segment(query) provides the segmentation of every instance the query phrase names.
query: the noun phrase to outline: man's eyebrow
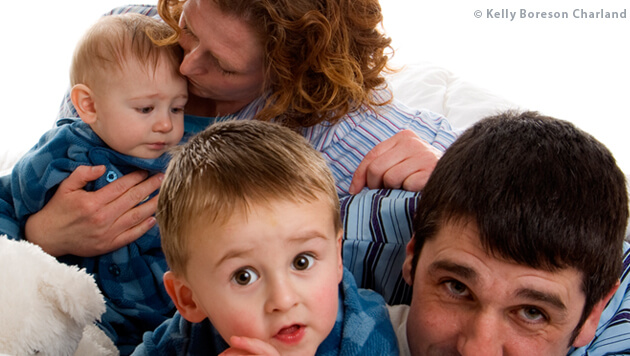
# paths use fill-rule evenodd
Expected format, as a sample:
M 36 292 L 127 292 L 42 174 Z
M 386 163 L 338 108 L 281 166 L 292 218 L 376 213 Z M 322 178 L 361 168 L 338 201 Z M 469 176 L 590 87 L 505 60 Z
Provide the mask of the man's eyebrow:
M 478 279 L 478 275 L 476 271 L 472 268 L 468 266 L 448 261 L 443 260 L 439 260 L 432 263 L 429 267 L 429 273 L 433 274 L 439 271 L 446 271 L 455 274 L 464 279 L 471 281 L 475 281 Z
M 564 312 L 567 308 L 558 295 L 551 293 L 544 292 L 528 288 L 524 288 L 517 291 L 516 296 L 522 298 L 528 299 L 549 304 Z

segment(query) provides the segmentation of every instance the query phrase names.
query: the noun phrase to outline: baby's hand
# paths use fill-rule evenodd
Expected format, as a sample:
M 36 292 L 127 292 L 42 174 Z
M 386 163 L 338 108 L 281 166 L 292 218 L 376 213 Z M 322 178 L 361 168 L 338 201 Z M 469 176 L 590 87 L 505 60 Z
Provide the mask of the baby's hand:
M 230 343 L 231 347 L 218 356 L 242 356 L 246 355 L 251 356 L 257 355 L 264 356 L 280 356 L 279 352 L 270 344 L 258 339 L 235 336 L 230 337 Z

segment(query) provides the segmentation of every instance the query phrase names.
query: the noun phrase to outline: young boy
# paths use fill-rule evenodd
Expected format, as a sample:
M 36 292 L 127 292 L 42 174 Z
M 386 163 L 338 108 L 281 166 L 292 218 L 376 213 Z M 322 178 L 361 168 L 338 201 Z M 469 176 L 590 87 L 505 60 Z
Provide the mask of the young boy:
M 228 349 L 235 353 L 298 355 L 374 354 L 379 355 L 398 355 L 397 343 L 383 298 L 375 292 L 358 289 L 351 274 L 343 268 L 341 253 L 342 230 L 338 198 L 333 177 L 323 158 L 303 137 L 285 127 L 260 121 L 230 121 L 215 124 L 176 149 L 164 180 L 159 199 L 157 217 L 161 232 L 163 249 L 170 269 L 164 276 L 166 288 L 179 312 L 152 333 L 146 333 L 134 355 L 207 355 L 218 354 Z
M 183 110 L 187 100 L 187 81 L 177 72 L 181 58 L 179 49 L 173 46 L 157 46 L 152 42 L 173 35 L 170 27 L 155 19 L 137 14 L 103 17 L 86 33 L 76 48 L 71 69 L 71 98 L 82 120 L 69 119 L 44 135 L 36 146 L 17 163 L 11 176 L 2 177 L 2 193 L 13 206 L 4 203 L 0 208 L 0 232 L 16 239 L 23 238 L 21 232 L 29 215 L 40 210 L 51 197 L 61 182 L 80 165 L 106 165 L 106 173 L 98 180 L 89 184 L 86 189 L 95 190 L 130 172 L 142 169 L 152 174 L 165 171 L 169 157 L 165 152 L 180 142 L 184 133 Z M 61 261 L 83 267 L 94 276 L 107 301 L 107 312 L 103 315 L 101 326 L 118 346 L 123 355 L 130 353 L 140 341 L 143 331 L 152 330 L 174 312 L 174 307 L 163 286 L 162 277 L 167 268 L 160 245 L 159 232 L 156 226 L 133 243 L 105 255 L 88 257 L 66 255 L 59 258 Z
M 530 112 L 507 113 L 481 121 L 468 130 L 449 148 L 436 167 L 422 194 L 414 222 L 414 235 L 408 247 L 402 275 L 413 290 L 410 307 L 398 306 L 389 310 L 399 335 L 401 355 L 456 354 L 563 355 L 573 351 L 577 355 L 621 354 L 630 349 L 627 326 L 627 280 L 613 300 L 611 298 L 620 285 L 619 277 L 627 274 L 628 255 L 622 275 L 625 227 L 628 219 L 628 201 L 624 176 L 611 154 L 602 144 L 569 123 Z

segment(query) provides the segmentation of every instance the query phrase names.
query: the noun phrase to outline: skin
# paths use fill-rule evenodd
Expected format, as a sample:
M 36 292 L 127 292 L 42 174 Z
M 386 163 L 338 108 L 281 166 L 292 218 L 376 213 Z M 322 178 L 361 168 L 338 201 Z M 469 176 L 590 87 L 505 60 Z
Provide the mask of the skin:
M 179 25 L 182 30 L 180 44 L 184 52 L 184 58 L 180 67 L 180 72 L 189 79 L 190 95 L 211 100 L 192 100 L 186 111 L 196 115 L 212 117 L 236 112 L 260 96 L 263 91 L 264 74 L 263 69 L 263 48 L 251 27 L 240 18 L 224 15 L 213 1 L 190 0 L 185 3 Z
M 220 334 L 232 346 L 224 355 L 257 354 L 312 355 L 334 327 L 338 306 L 338 286 L 342 278 L 343 268 L 341 257 L 341 230 L 336 232 L 329 204 L 321 194 L 319 199 L 310 203 L 276 200 L 250 206 L 247 213 L 238 210 L 225 224 L 196 223 L 190 236 L 183 237 L 190 239 L 190 252 L 185 273 L 167 272 L 164 278 L 167 290 L 183 317 L 192 322 L 200 322 L 207 317 Z
M 169 63 L 162 60 L 158 62 L 154 71 L 147 72 L 146 66 L 135 60 L 127 60 L 121 71 L 108 75 L 92 90 L 84 84 L 78 84 L 71 90 L 71 97 L 80 116 L 111 149 L 127 155 L 148 159 L 158 158 L 180 142 L 184 132 L 184 109 L 187 99 L 187 83 L 184 78 L 173 73 Z
M 411 271 L 414 240 L 409 243 L 403 273 L 405 280 L 414 288 L 407 324 L 408 343 L 412 355 L 566 355 L 570 347 L 572 335 L 578 324 L 585 302 L 585 296 L 581 289 L 582 273 L 572 268 L 551 272 L 518 264 L 491 256 L 482 248 L 475 224 L 446 224 L 432 240 L 425 242 L 413 277 Z M 594 335 L 601 312 L 616 289 L 615 287 L 603 300 L 597 303 L 572 344 L 577 347 L 586 345 Z
M 24 233 L 28 240 L 39 245 L 47 252 L 55 256 L 68 253 L 80 256 L 92 256 L 110 252 L 139 238 L 155 224 L 156 200 L 136 205 L 158 188 L 162 174 L 143 181 L 137 178 L 147 175 L 139 172 L 121 178 L 98 191 L 86 193 L 82 189 L 88 182 L 98 178 L 104 171 L 103 167 L 80 167 L 70 175 L 43 209 L 28 218 Z M 212 1 L 188 0 L 184 6 L 180 25 L 184 27 L 180 45 L 184 50 L 185 54 L 180 70 L 190 82 L 186 112 L 193 115 L 205 116 L 226 115 L 237 111 L 259 96 L 263 90 L 263 51 L 251 27 L 244 21 L 221 13 Z M 414 191 L 420 190 L 426 183 L 441 153 L 407 129 L 375 146 L 359 165 L 354 175 L 349 192 L 355 194 L 365 187 L 372 188 L 401 188 Z

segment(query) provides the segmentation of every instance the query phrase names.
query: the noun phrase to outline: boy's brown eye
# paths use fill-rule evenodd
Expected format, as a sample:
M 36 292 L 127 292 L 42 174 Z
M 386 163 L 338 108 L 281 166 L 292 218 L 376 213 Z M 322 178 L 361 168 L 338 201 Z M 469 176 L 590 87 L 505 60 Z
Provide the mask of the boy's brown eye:
M 297 256 L 296 256 L 293 262 L 293 267 L 297 270 L 305 270 L 309 269 L 312 265 L 315 259 L 311 256 L 306 254 L 301 254 Z
M 232 279 L 236 284 L 241 285 L 248 285 L 254 282 L 258 279 L 258 274 L 257 276 L 256 272 L 249 268 L 245 268 L 247 269 L 242 269 L 234 273 Z

